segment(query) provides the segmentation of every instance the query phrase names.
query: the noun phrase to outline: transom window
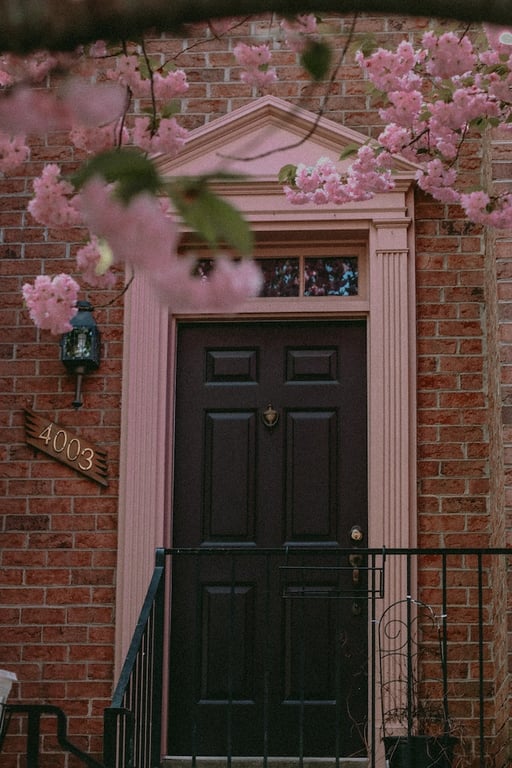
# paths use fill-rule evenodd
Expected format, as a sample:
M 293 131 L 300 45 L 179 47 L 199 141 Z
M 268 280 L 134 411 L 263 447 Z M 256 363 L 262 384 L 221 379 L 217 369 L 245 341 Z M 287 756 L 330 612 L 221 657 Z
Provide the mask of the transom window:
M 300 256 L 296 257 L 255 259 L 263 273 L 263 283 L 260 298 L 281 298 L 341 296 L 357 296 L 359 292 L 359 269 L 357 256 L 308 257 Z M 206 278 L 215 264 L 212 259 L 203 259 L 197 262 L 196 273 Z
M 358 295 L 358 256 L 309 257 L 300 256 L 295 258 L 256 259 L 262 270 L 264 280 L 261 296 L 266 298 L 277 297 L 293 297 L 306 296 L 310 297 L 341 296 L 351 296 Z
M 260 298 L 270 299 L 275 298 L 283 299 L 345 297 L 361 297 L 365 294 L 366 250 L 362 244 L 348 245 L 331 242 L 332 243 L 313 244 L 280 245 L 271 249 L 256 247 L 255 260 L 263 273 L 263 283 Z M 195 273 L 207 279 L 210 272 L 214 267 L 214 260 L 188 242 L 181 251 L 195 253 L 197 257 Z

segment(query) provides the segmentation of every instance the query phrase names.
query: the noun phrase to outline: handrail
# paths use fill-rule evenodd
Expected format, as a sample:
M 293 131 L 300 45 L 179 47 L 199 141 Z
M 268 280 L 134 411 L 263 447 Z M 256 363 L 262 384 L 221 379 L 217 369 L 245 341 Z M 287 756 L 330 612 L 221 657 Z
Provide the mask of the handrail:
M 155 559 L 155 567 L 153 573 L 128 651 L 112 699 L 111 707 L 122 707 L 122 702 L 130 677 L 132 671 L 136 653 L 140 647 L 148 619 L 150 616 L 152 607 L 161 584 L 165 568 L 165 550 L 160 548 L 156 550 Z
M 237 544 L 232 546 L 188 547 L 168 548 L 157 550 L 162 556 L 177 555 L 212 555 L 213 553 L 221 555 L 239 554 L 259 556 L 265 555 L 293 553 L 336 553 L 347 554 L 355 552 L 352 547 L 340 547 L 336 545 L 308 545 L 292 543 L 283 547 L 267 548 L 259 548 L 252 546 L 245 546 Z M 404 556 L 445 555 L 449 556 L 464 555 L 473 555 L 477 556 L 498 555 L 512 556 L 512 547 L 480 548 L 476 547 L 410 548 L 400 548 L 383 546 L 378 548 L 358 547 L 357 552 L 363 555 L 376 556 Z
M 149 757 L 152 765 L 157 765 L 160 759 L 162 694 L 163 688 L 163 648 L 162 644 L 164 605 L 165 550 L 159 547 L 155 554 L 155 567 L 128 651 L 113 696 L 111 706 L 104 710 L 104 768 L 117 768 L 121 765 L 130 768 L 134 763 L 138 764 L 142 753 Z M 138 707 L 144 708 L 146 716 L 143 721 L 134 714 Z M 143 690 L 146 700 L 141 702 L 140 694 Z M 152 716 L 147 717 L 149 708 Z M 121 753 L 122 761 L 118 761 Z
M 26 714 L 28 718 L 27 739 L 27 749 L 26 753 L 27 765 L 31 768 L 38 768 L 39 762 L 39 741 L 41 716 L 52 715 L 57 718 L 57 739 L 60 746 L 81 760 L 89 768 L 104 768 L 103 764 L 98 761 L 73 744 L 67 737 L 67 720 L 64 711 L 58 706 L 46 704 L 5 704 L 6 721 L 4 731 L 6 731 L 11 717 L 13 713 Z

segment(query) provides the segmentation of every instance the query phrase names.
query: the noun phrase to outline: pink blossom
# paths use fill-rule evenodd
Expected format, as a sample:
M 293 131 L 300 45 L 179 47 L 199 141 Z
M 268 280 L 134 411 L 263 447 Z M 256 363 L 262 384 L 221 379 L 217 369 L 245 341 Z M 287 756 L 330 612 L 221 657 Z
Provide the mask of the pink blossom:
M 67 274 L 58 274 L 53 279 L 45 275 L 38 276 L 33 285 L 27 283 L 23 285 L 22 292 L 32 320 L 37 327 L 45 330 L 49 330 L 54 334 L 60 334 L 70 331 L 72 327 L 70 321 L 77 311 L 76 303 L 79 290 L 79 284 Z
M 173 70 L 162 74 L 156 71 L 153 76 L 153 85 L 155 98 L 164 101 L 169 101 L 185 94 L 189 88 L 186 75 L 182 70 Z
M 116 69 L 108 70 L 106 74 L 109 79 L 116 81 L 130 89 L 135 97 L 144 97 L 149 95 L 150 91 L 150 81 L 142 77 L 139 67 L 139 61 L 137 56 L 132 55 L 128 55 L 117 58 L 116 65 Z
M 490 98 L 509 105 L 512 101 L 512 72 L 505 77 L 500 77 L 497 72 L 490 72 L 484 81 L 478 74 L 475 80 L 476 84 L 482 89 L 486 89 Z M 504 104 L 502 107 L 504 115 L 507 113 L 507 108 Z
M 11 53 L 2 55 L 0 59 L 1 66 L 4 71 L 9 74 L 11 83 L 18 82 L 27 82 L 38 83 L 42 82 L 45 78 L 60 62 L 70 64 L 74 57 L 69 55 L 55 53 L 51 54 L 47 51 L 40 51 L 26 56 L 21 56 Z
M 45 166 L 40 177 L 34 180 L 33 185 L 35 194 L 28 205 L 28 209 L 32 216 L 40 223 L 46 226 L 74 226 L 81 222 L 80 214 L 77 205 L 77 198 L 74 194 L 74 188 L 70 183 L 62 179 L 60 175 L 60 167 L 55 164 Z
M 133 133 L 132 134 L 133 142 L 142 149 L 151 154 L 165 153 L 173 158 L 180 151 L 184 144 L 188 135 L 188 131 L 180 126 L 175 118 L 162 118 L 159 122 L 157 130 L 153 132 L 150 131 L 151 123 L 150 118 L 147 117 L 135 118 Z
M 215 258 L 215 266 L 206 278 L 192 275 L 195 260 L 193 256 L 171 258 L 165 268 L 150 273 L 157 294 L 161 301 L 169 306 L 173 312 L 235 310 L 240 309 L 249 298 L 259 294 L 262 284 L 261 270 L 251 261 L 246 259 L 236 262 L 220 255 Z
M 303 205 L 309 203 L 309 195 L 296 188 L 292 187 L 288 185 L 284 185 L 283 189 L 285 196 L 288 202 L 295 205 Z
M 394 123 L 400 126 L 409 127 L 413 126 L 418 119 L 423 103 L 421 92 L 414 90 L 409 91 L 392 91 L 388 95 L 391 106 L 378 112 L 383 122 Z
M 436 158 L 426 164 L 423 170 L 418 172 L 416 176 L 420 188 L 431 194 L 439 201 L 453 203 L 458 202 L 460 198 L 459 192 L 454 188 L 456 183 L 457 176 L 457 172 L 455 168 L 449 168 L 444 166 L 440 159 Z
M 406 41 L 402 41 L 398 46 L 395 52 L 380 48 L 369 57 L 365 57 L 360 50 L 356 54 L 356 62 L 366 71 L 375 87 L 385 93 L 395 90 L 417 89 L 421 84 L 421 79 L 414 71 L 415 66 L 421 61 L 422 53 L 415 51 L 412 45 Z
M 512 195 L 508 194 L 504 195 L 492 200 L 484 191 L 475 191 L 468 194 L 462 194 L 460 202 L 469 218 L 474 222 L 493 227 L 502 228 L 510 228 L 512 225 Z
M 109 122 L 119 117 L 126 103 L 126 91 L 117 85 L 89 85 L 73 79 L 67 83 L 58 99 L 54 94 L 41 91 L 35 91 L 27 87 L 16 87 L 7 95 L 0 99 L 0 130 L 10 134 L 25 134 L 32 133 L 40 135 L 53 130 L 69 130 L 73 124 L 78 122 L 88 126 Z
M 14 79 L 11 73 L 2 68 L 2 63 L 3 57 L 0 57 L 0 87 L 10 87 L 14 83 Z
M 461 138 L 460 133 L 454 131 L 440 124 L 433 119 L 430 124 L 430 138 L 431 146 L 436 148 L 445 160 L 452 160 L 456 158 L 459 149 Z
M 295 204 L 303 204 L 309 202 L 320 204 L 340 204 L 368 199 L 377 193 L 390 190 L 394 185 L 390 169 L 390 159 L 386 152 L 382 158 L 378 157 L 373 147 L 364 145 L 359 148 L 355 161 L 348 167 L 344 177 L 337 171 L 334 162 L 328 158 L 321 158 L 312 168 L 301 165 L 297 166 L 294 187 L 286 187 L 285 192 L 289 201 Z
M 43 134 L 53 130 L 70 128 L 71 120 L 70 114 L 66 105 L 52 94 L 41 91 L 35 91 L 28 87 L 22 86 L 15 88 L 6 95 L 0 98 L 0 130 L 10 134 Z
M 269 63 L 271 59 L 271 53 L 268 44 L 254 45 L 251 46 L 240 42 L 234 49 L 235 59 L 241 66 L 251 68 L 260 67 Z
M 460 202 L 468 217 L 475 222 L 484 222 L 488 214 L 488 208 L 490 204 L 490 199 L 489 195 L 481 190 L 480 190 L 469 193 L 461 194 Z
M 311 201 L 316 205 L 323 205 L 329 203 L 331 197 L 326 189 L 319 188 L 312 191 L 311 194 Z
M 17 170 L 28 158 L 30 154 L 29 148 L 25 142 L 24 136 L 16 136 L 12 138 L 4 134 L 0 133 L 0 171 L 8 174 Z
M 89 50 L 89 55 L 94 58 L 105 58 L 108 54 L 108 46 L 104 40 L 99 40 L 90 45 Z
M 378 139 L 379 143 L 389 151 L 394 154 L 401 153 L 410 140 L 410 134 L 407 129 L 394 123 L 390 123 L 379 136 Z
M 174 222 L 166 213 L 160 202 L 153 196 L 148 193 L 141 193 L 135 197 L 126 205 L 113 196 L 113 190 L 99 179 L 92 179 L 84 187 L 80 195 L 80 208 L 85 222 L 93 234 L 106 241 L 112 250 L 115 261 L 125 261 L 137 267 L 147 270 L 159 269 L 166 262 L 173 251 L 176 238 L 176 227 Z
M 77 126 L 72 129 L 70 133 L 70 138 L 74 146 L 90 154 L 97 154 L 112 149 L 121 144 L 126 144 L 129 140 L 129 133 L 127 129 L 123 124 L 122 128 L 119 121 L 105 126 L 99 126 L 92 128 L 86 128 L 82 126 Z
M 264 90 L 277 81 L 277 74 L 275 69 L 271 68 L 264 70 L 252 68 L 241 73 L 240 79 L 248 85 Z
M 459 36 L 450 31 L 438 36 L 429 30 L 423 37 L 422 42 L 429 55 L 425 64 L 426 71 L 433 76 L 446 79 L 469 72 L 474 68 L 477 58 L 474 52 L 472 43 L 467 35 Z
M 117 280 L 117 276 L 109 269 L 103 271 L 101 267 L 103 256 L 100 242 L 96 236 L 92 236 L 91 241 L 77 251 L 76 260 L 78 269 L 80 270 L 84 279 L 90 286 L 102 289 L 111 289 L 115 284 Z
M 250 46 L 240 42 L 234 49 L 234 53 L 236 60 L 246 70 L 241 73 L 240 78 L 246 84 L 263 89 L 274 83 L 277 79 L 277 75 L 275 69 L 268 66 L 271 59 L 271 53 L 268 45 L 264 44 Z
M 67 109 L 72 123 L 77 123 L 87 127 L 98 126 L 117 120 L 125 110 L 127 103 L 127 95 L 126 88 L 118 84 L 90 84 L 76 78 L 72 78 L 67 80 L 62 89 L 61 96 L 63 103 Z
M 305 193 L 312 192 L 322 183 L 322 179 L 326 175 L 324 169 L 327 163 L 331 163 L 327 158 L 320 158 L 315 167 L 309 167 L 301 163 L 297 166 L 295 180 L 296 186 Z M 332 170 L 329 167 L 329 172 L 335 171 L 334 165 L 332 162 Z
M 392 180 L 390 169 L 383 166 L 381 158 L 377 156 L 375 149 L 364 144 L 358 151 L 356 160 L 352 164 L 347 173 L 347 185 L 354 200 L 361 199 L 366 199 L 366 193 L 374 194 L 388 191 L 393 188 L 394 184 Z

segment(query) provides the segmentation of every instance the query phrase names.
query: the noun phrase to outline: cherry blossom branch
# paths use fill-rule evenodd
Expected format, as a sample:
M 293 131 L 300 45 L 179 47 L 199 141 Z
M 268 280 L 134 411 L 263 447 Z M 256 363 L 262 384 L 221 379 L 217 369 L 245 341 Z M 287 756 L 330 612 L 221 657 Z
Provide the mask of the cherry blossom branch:
M 332 89 L 342 64 L 345 59 L 350 45 L 353 39 L 356 27 L 358 16 L 356 12 L 352 18 L 350 28 L 337 62 L 331 72 L 319 109 L 315 114 L 315 118 L 310 128 L 297 141 L 257 154 L 253 154 L 246 156 L 237 156 L 218 153 L 218 156 L 222 159 L 227 159 L 242 162 L 249 162 L 265 158 L 272 155 L 301 147 L 316 133 L 321 120 L 327 109 Z
M 124 44 L 114 66 L 92 76 L 90 62 L 110 54 L 102 42 L 68 56 L 0 57 L 0 80 L 11 94 L 0 102 L 0 170 L 7 173 L 25 160 L 29 149 L 22 134 L 68 129 L 72 143 L 91 157 L 70 181 L 61 177 L 58 165 L 49 163 L 34 183 L 35 196 L 29 204 L 29 213 L 45 227 L 87 227 L 91 239 L 77 252 L 77 266 L 91 287 L 113 288 L 116 278 L 110 266 L 122 262 L 146 275 L 159 297 L 176 311 L 237 307 L 241 300 L 258 292 L 262 275 L 246 257 L 252 253 L 253 241 L 248 225 L 234 208 L 211 191 L 209 183 L 224 176 L 163 180 L 152 157 L 177 155 L 188 136 L 175 117 L 174 103 L 189 89 L 185 72 L 164 64 L 156 68 L 143 42 Z M 493 195 L 491 190 L 464 190 L 464 177 L 457 177 L 461 146 L 490 127 L 511 128 L 512 32 L 494 27 L 486 29 L 489 45 L 474 43 L 470 35 L 426 30 L 416 48 L 404 38 L 395 50 L 364 48 L 354 58 L 380 97 L 381 134 L 354 150 L 354 158 L 344 152 L 342 169 L 331 159 L 322 158 L 313 166 L 286 166 L 280 177 L 289 202 L 339 205 L 365 199 L 394 187 L 393 168 L 397 155 L 417 165 L 417 184 L 440 202 L 460 204 L 471 221 L 498 227 L 512 227 L 512 194 Z M 356 16 L 333 69 L 328 45 L 320 38 L 316 15 L 306 14 L 280 22 L 287 43 L 316 82 L 327 81 L 318 114 L 308 133 L 286 148 L 300 148 L 315 131 L 326 109 L 355 30 Z M 22 287 L 26 303 L 36 325 L 56 333 L 66 330 L 75 311 L 79 285 L 70 275 L 39 276 L 34 284 Z M 277 72 L 272 65 L 272 38 L 252 45 L 240 40 L 233 46 L 242 82 L 260 90 L 277 80 Z M 204 280 L 195 273 L 196 256 L 179 256 L 177 245 L 182 224 L 199 235 L 212 249 L 216 266 Z M 39 83 L 57 62 L 65 63 L 83 77 L 70 77 L 59 91 L 17 85 L 15 81 Z M 239 263 L 223 256 L 218 250 L 225 244 L 243 258 Z M 139 110 L 150 99 L 150 118 Z M 274 151 L 239 159 L 263 158 Z M 96 86 L 91 80 L 108 81 Z

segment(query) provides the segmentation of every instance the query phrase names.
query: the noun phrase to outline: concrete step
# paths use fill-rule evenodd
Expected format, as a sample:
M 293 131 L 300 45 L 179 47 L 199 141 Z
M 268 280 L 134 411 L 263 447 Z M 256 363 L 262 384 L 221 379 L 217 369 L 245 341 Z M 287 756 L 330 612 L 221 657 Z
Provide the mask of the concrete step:
M 267 762 L 268 768 L 368 768 L 368 758 L 341 757 L 337 767 L 335 758 L 304 758 L 301 765 L 298 757 L 268 757 Z M 226 757 L 212 757 L 201 756 L 196 758 L 194 768 L 228 768 L 228 761 Z M 263 757 L 240 757 L 231 757 L 231 768 L 263 768 Z M 191 757 L 183 756 L 167 756 L 162 759 L 162 768 L 192 768 L 193 762 Z

